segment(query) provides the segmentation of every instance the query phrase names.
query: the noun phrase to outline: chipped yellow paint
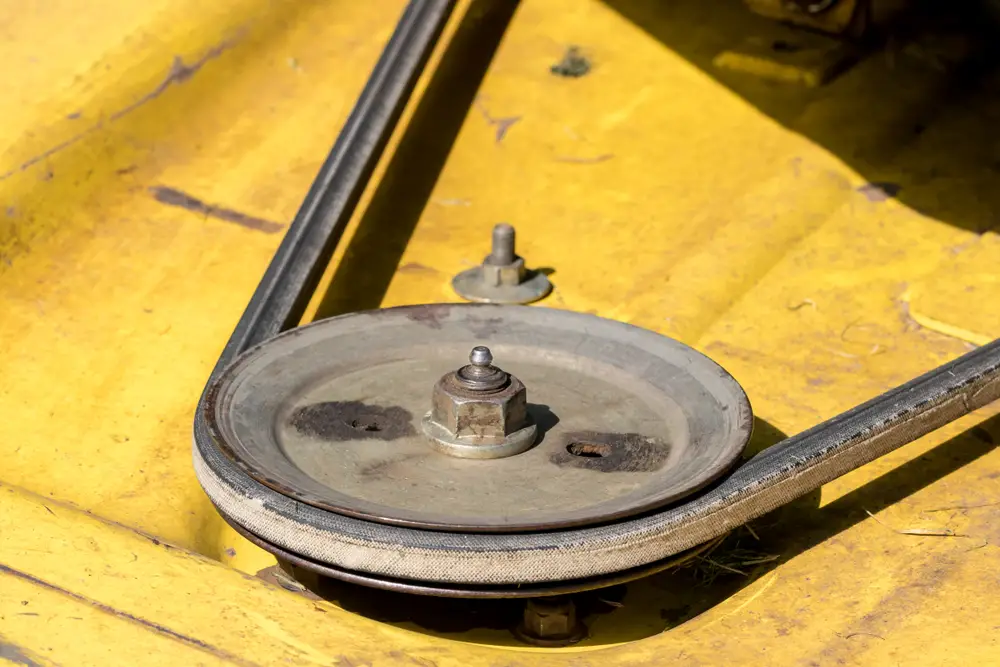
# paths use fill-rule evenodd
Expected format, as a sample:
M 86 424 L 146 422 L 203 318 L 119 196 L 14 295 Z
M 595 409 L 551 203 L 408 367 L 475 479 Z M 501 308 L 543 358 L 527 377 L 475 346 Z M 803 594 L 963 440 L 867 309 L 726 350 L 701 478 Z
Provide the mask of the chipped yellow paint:
M 0 381 L 0 645 L 39 664 L 566 665 L 743 664 L 987 664 L 997 654 L 995 576 L 1000 568 L 998 418 L 986 409 L 852 473 L 757 523 L 738 547 L 756 554 L 734 564 L 748 576 L 702 568 L 669 573 L 631 586 L 587 618 L 592 636 L 578 647 L 553 651 L 523 648 L 498 626 L 470 624 L 468 608 L 341 587 L 329 602 L 314 602 L 249 576 L 274 562 L 223 524 L 196 484 L 189 460 L 191 415 L 203 382 L 281 236 L 159 202 L 149 188 L 169 187 L 217 207 L 287 225 L 393 26 L 404 2 L 104 1 L 82 13 L 63 0 L 0 8 L 8 94 L 0 103 L 0 340 L 6 353 Z M 904 43 L 866 60 L 820 91 L 778 86 L 711 66 L 712 58 L 749 37 L 765 41 L 784 30 L 747 13 L 740 1 L 522 0 L 480 86 L 474 65 L 488 62 L 506 17 L 500 3 L 463 3 L 425 80 L 310 309 L 310 317 L 361 307 L 455 300 L 449 277 L 482 259 L 493 222 L 512 221 L 528 264 L 554 269 L 555 291 L 543 304 L 613 317 L 677 337 L 718 359 L 746 386 L 759 418 L 755 448 L 810 426 L 1000 334 L 996 310 L 1000 244 L 993 217 L 1000 203 L 992 152 L 998 83 L 990 79 L 954 105 L 940 100 L 949 74 Z M 571 44 L 579 45 L 594 67 L 581 79 L 557 79 L 547 70 Z

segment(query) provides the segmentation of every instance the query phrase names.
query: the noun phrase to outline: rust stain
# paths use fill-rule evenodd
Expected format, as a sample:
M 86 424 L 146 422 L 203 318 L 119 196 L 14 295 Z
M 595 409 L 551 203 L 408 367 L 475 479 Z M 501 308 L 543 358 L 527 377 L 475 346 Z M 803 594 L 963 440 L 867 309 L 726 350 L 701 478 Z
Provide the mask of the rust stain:
M 118 618 L 134 623 L 165 637 L 231 662 L 248 667 L 258 667 L 257 664 L 198 639 L 181 633 L 149 620 L 142 618 L 63 588 L 6 565 L 0 563 L 0 573 L 6 574 L 88 605 L 97 610 Z
M 470 320 L 468 326 L 476 336 L 482 339 L 489 339 L 502 330 L 504 322 L 503 317 L 486 317 L 481 319 Z
M 442 320 L 448 316 L 452 306 L 448 304 L 430 304 L 409 309 L 406 316 L 410 320 L 419 323 L 434 329 L 442 329 Z
M 293 413 L 290 422 L 295 429 L 302 433 L 330 441 L 340 441 L 366 439 L 374 439 L 388 441 L 415 434 L 412 414 L 403 407 L 370 405 L 357 401 L 333 401 L 304 406 Z
M 19 172 L 22 172 L 34 165 L 75 144 L 104 127 L 105 122 L 114 122 L 150 101 L 158 97 L 172 85 L 182 83 L 188 80 L 208 62 L 218 57 L 237 43 L 242 36 L 242 33 L 232 38 L 224 41 L 212 48 L 190 65 L 186 65 L 180 56 L 175 56 L 167 75 L 153 90 L 132 103 L 108 116 L 107 121 L 101 120 L 81 132 L 33 157 L 0 175 L 0 182 Z M 75 119 L 80 117 L 80 112 L 76 112 L 69 117 Z
M 174 188 L 163 186 L 155 186 L 148 188 L 157 201 L 164 204 L 181 208 L 215 218 L 240 225 L 247 228 L 271 234 L 279 232 L 284 228 L 283 224 L 249 215 L 227 208 L 205 202 Z
M 602 472 L 650 472 L 660 469 L 668 458 L 670 449 L 668 445 L 635 433 L 603 433 L 585 431 L 564 434 L 561 445 L 550 457 L 550 461 L 557 466 L 580 468 Z

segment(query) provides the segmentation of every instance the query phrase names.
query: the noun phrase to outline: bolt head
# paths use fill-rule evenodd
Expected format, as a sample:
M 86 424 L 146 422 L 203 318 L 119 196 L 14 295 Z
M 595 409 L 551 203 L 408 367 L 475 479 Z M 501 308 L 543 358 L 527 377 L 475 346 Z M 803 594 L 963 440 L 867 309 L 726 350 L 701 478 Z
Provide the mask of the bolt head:
M 523 618 L 523 627 L 526 635 L 540 639 L 554 639 L 572 636 L 578 632 L 575 609 L 573 602 L 542 602 L 529 600 L 526 605 Z
M 498 265 L 490 263 L 490 257 L 488 257 L 481 266 L 481 274 L 484 285 L 492 287 L 505 286 L 517 286 L 523 281 L 526 275 L 526 271 L 523 258 L 518 257 L 510 264 Z
M 499 390 L 488 392 L 467 390 L 459 385 L 453 372 L 440 379 L 434 386 L 430 419 L 446 429 L 452 436 L 461 440 L 467 440 L 472 444 L 494 445 L 503 443 L 506 436 L 524 427 L 528 422 L 526 391 L 524 386 L 517 378 L 510 376 L 506 385 Z

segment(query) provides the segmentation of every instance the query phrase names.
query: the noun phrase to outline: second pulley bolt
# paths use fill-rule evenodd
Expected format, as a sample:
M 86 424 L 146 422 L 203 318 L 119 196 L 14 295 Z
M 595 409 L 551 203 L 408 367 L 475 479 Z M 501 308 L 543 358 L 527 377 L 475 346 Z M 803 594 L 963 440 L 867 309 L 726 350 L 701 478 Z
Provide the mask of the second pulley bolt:
M 506 223 L 500 223 L 493 228 L 491 251 L 480 266 L 462 272 L 453 279 L 453 287 L 459 295 L 471 301 L 495 303 L 521 304 L 535 301 L 547 295 L 551 290 L 552 286 L 546 275 L 539 271 L 532 271 L 525 268 L 524 260 L 516 254 L 515 244 L 516 234 L 514 227 Z

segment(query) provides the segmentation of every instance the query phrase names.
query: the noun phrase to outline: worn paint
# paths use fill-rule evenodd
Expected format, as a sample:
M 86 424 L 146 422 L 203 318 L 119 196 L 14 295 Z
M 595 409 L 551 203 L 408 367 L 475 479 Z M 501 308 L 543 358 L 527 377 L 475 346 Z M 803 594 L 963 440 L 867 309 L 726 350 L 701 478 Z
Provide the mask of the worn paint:
M 330 602 L 317 602 L 249 576 L 274 562 L 223 524 L 197 486 L 189 461 L 191 415 L 204 380 L 280 237 L 157 202 L 148 189 L 164 186 L 260 221 L 290 221 L 392 27 L 402 3 L 270 3 L 257 0 L 124 2 L 116 0 L 85 14 L 56 0 L 29 8 L 0 7 L 10 38 L 0 46 L 10 94 L 0 101 L 0 294 L 3 298 L 0 471 L 0 636 L 38 664 L 602 665 L 703 664 L 986 664 L 997 654 L 993 628 L 1000 606 L 991 591 L 1000 568 L 998 418 L 978 413 L 837 480 L 734 536 L 708 557 L 747 576 L 701 564 L 601 594 L 586 613 L 592 636 L 579 647 L 554 651 L 521 648 L 503 628 L 509 609 L 415 600 L 333 584 Z M 997 81 L 988 75 L 949 103 L 949 58 L 964 49 L 892 44 L 816 92 L 713 68 L 712 58 L 749 37 L 769 39 L 770 23 L 745 14 L 740 2 L 524 0 L 503 34 L 510 6 L 476 4 L 427 81 L 336 257 L 312 311 L 456 300 L 449 279 L 483 260 L 494 222 L 516 224 L 520 255 L 553 272 L 554 291 L 542 305 L 594 312 L 673 335 L 716 358 L 745 385 L 757 415 L 755 449 L 814 424 L 1000 334 L 994 308 L 1000 252 L 994 211 L 1000 209 L 993 145 Z M 586 76 L 564 79 L 548 71 L 575 44 L 593 64 Z M 433 328 L 440 309 L 426 309 L 422 322 Z

